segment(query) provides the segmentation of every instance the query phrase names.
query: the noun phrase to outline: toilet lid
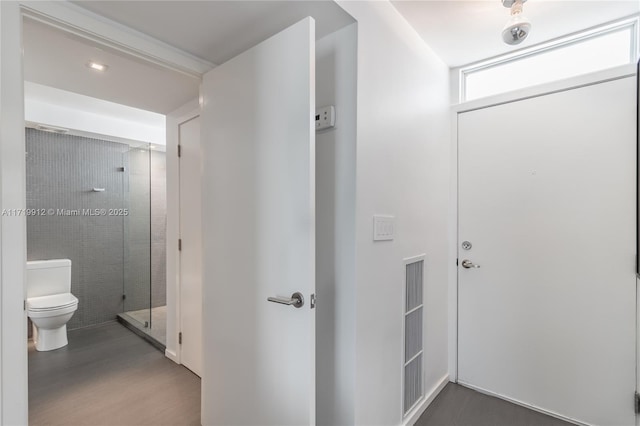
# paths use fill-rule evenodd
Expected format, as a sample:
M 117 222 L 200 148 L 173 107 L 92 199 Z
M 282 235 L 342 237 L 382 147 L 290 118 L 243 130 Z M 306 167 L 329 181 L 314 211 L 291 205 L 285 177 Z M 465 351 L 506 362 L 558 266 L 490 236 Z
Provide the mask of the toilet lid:
M 28 311 L 47 311 L 70 307 L 78 303 L 78 299 L 70 293 L 64 293 L 60 294 L 37 297 L 29 298 L 27 300 Z

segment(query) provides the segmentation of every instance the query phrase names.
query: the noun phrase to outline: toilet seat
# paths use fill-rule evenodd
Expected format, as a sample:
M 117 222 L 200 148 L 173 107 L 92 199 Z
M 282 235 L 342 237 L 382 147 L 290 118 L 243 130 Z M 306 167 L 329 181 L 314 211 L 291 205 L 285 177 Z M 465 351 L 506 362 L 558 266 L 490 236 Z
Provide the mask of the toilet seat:
M 28 315 L 45 316 L 61 315 L 66 313 L 75 311 L 77 309 L 78 299 L 70 293 L 62 293 L 53 295 L 28 298 L 27 301 Z

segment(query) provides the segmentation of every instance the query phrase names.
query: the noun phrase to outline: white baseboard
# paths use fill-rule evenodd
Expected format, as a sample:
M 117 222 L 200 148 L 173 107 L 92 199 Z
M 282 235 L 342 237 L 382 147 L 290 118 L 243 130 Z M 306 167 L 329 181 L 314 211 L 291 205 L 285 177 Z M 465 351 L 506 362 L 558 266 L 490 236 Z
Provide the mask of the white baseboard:
M 174 362 L 178 364 L 180 364 L 180 361 L 178 355 L 174 352 L 167 349 L 165 349 L 165 356 Z
M 594 426 L 587 423 L 585 423 L 576 419 L 564 416 L 555 412 L 551 411 L 526 403 L 519 400 L 507 397 L 503 395 L 492 392 L 469 384 L 462 381 L 458 381 L 458 384 L 481 393 L 501 399 L 512 403 L 550 416 L 578 426 Z
M 405 426 L 411 426 L 415 424 L 427 408 L 439 394 L 449 382 L 449 376 L 447 373 L 438 383 L 437 385 L 428 392 L 420 403 L 409 413 L 401 425 Z

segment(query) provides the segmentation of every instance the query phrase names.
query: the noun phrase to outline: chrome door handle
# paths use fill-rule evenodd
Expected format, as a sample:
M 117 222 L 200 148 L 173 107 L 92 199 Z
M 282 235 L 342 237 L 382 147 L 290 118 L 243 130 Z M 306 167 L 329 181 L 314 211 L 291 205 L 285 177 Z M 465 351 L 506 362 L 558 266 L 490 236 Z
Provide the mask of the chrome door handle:
M 466 259 L 462 261 L 462 265 L 463 267 L 468 269 L 473 268 L 480 268 L 480 265 L 475 264 L 469 260 L 467 259 Z
M 298 309 L 304 305 L 304 299 L 302 293 L 296 292 L 292 294 L 291 298 L 275 297 L 269 297 L 266 299 L 270 302 L 272 302 L 287 305 L 291 305 Z

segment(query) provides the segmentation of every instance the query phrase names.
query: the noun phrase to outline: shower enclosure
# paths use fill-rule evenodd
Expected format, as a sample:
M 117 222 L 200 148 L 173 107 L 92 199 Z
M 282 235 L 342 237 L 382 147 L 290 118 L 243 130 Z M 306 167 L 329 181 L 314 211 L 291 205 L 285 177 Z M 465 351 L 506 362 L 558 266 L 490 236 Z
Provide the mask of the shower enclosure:
M 161 147 L 139 142 L 123 143 L 75 135 L 54 133 L 28 128 L 26 132 L 27 210 L 27 219 L 27 260 L 70 259 L 72 263 L 71 293 L 79 299 L 78 309 L 67 325 L 69 330 L 96 325 L 116 319 L 160 348 L 164 347 L 166 339 L 166 283 L 165 260 L 166 191 L 165 154 Z
M 166 342 L 166 283 L 165 260 L 166 194 L 165 177 L 165 154 L 149 144 L 129 148 L 123 155 L 123 163 L 128 163 L 128 176 L 123 182 L 127 214 L 124 218 L 123 261 L 123 313 L 118 315 L 118 319 L 125 325 L 146 337 L 153 343 L 164 346 Z

